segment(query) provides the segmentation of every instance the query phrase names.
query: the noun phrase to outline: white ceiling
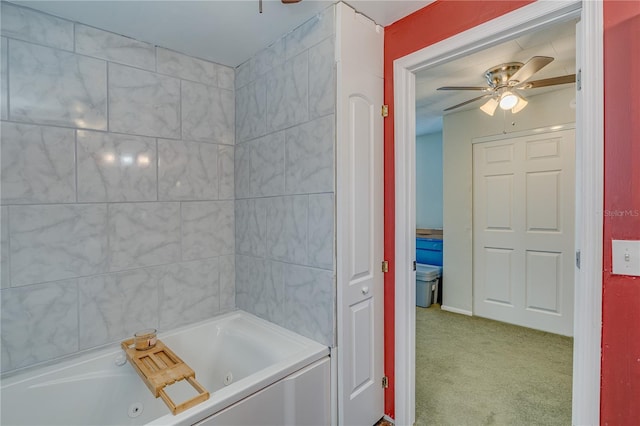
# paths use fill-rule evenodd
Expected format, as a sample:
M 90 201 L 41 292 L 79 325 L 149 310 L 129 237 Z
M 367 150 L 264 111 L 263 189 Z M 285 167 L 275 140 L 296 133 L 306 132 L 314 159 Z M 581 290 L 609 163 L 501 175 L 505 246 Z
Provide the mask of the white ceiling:
M 17 0 L 13 2 L 61 17 L 113 32 L 225 65 L 235 67 L 332 4 L 335 0 L 304 0 L 296 4 L 283 5 L 280 0 L 263 0 L 263 14 L 259 13 L 258 0 L 210 0 L 190 1 L 138 0 L 134 1 L 72 0 Z M 434 1 L 432 0 L 348 0 L 350 5 L 382 26 L 386 26 Z
M 518 38 L 430 69 L 422 71 L 416 75 L 416 134 L 420 135 L 440 131 L 442 127 L 443 110 L 457 104 L 481 95 L 480 91 L 436 91 L 439 86 L 486 86 L 485 71 L 497 65 L 507 62 L 527 62 L 532 56 L 549 56 L 556 59 L 534 75 L 530 81 L 575 73 L 575 22 L 571 21 L 534 33 L 525 35 Z M 567 84 L 528 90 L 524 93 L 528 98 L 548 91 L 566 88 Z M 480 107 L 484 101 L 477 101 L 449 112 L 452 113 Z

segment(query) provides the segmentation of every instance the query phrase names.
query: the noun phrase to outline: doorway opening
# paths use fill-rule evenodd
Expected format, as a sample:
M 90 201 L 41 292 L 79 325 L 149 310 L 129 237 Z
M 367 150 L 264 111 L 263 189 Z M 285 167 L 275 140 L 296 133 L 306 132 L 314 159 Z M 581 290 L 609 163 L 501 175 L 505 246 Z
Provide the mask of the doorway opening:
M 542 4 L 538 2 L 394 61 L 395 153 L 395 180 L 396 226 L 395 251 L 397 267 L 395 275 L 396 385 L 395 399 L 396 419 L 399 424 L 410 424 L 414 422 L 415 392 L 413 380 L 415 376 L 415 310 L 414 275 L 410 266 L 414 258 L 415 248 L 415 195 L 415 115 L 411 112 L 415 107 L 416 73 L 549 26 L 555 23 L 581 18 L 581 24 L 578 33 L 578 66 L 587 78 L 582 80 L 583 90 L 577 93 L 577 138 L 580 146 L 578 154 L 583 166 L 579 173 L 584 187 L 593 189 L 583 193 L 578 205 L 581 215 L 576 227 L 578 235 L 583 236 L 576 246 L 582 251 L 583 267 L 576 271 L 576 280 L 587 285 L 576 286 L 574 331 L 575 339 L 573 370 L 573 423 L 592 423 L 598 421 L 599 414 L 600 332 L 599 321 L 600 315 L 602 237 L 592 229 L 601 229 L 602 219 L 599 213 L 602 201 L 602 63 L 602 7 L 585 2 Z M 443 303 L 447 303 L 447 271 L 443 275 L 444 298 Z M 589 263 L 585 265 L 584 260 L 588 257 Z
M 477 316 L 568 336 L 573 335 L 573 273 L 575 190 L 574 153 L 576 20 L 569 20 L 516 38 L 416 74 L 416 204 L 416 258 L 420 266 L 427 242 L 435 243 L 438 235 L 423 235 L 425 224 L 441 227 L 446 223 L 443 243 L 446 262 L 440 282 L 447 281 L 444 303 L 427 305 L 419 266 L 416 275 L 416 420 L 419 425 L 428 421 L 464 423 L 493 418 L 498 423 L 523 423 L 534 405 L 538 417 L 562 424 L 571 423 L 571 381 L 572 339 L 484 321 L 460 318 L 434 312 L 440 309 Z M 498 90 L 486 76 L 486 70 L 506 67 L 508 63 L 515 70 L 529 67 L 528 78 L 513 86 L 513 92 L 525 100 L 522 109 L 486 109 L 495 101 Z M 515 350 L 516 344 L 531 346 L 525 352 Z M 442 191 L 443 173 L 446 190 L 443 198 Z M 547 363 L 549 356 L 555 357 L 556 363 Z M 548 352 L 536 348 L 542 345 L 548 346 Z

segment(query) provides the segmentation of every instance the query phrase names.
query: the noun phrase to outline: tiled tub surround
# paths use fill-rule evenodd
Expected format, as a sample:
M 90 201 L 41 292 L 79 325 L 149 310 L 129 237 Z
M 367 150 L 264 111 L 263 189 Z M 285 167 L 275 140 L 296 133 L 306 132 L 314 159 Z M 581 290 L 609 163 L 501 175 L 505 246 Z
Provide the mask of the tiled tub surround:
M 234 163 L 235 102 L 233 69 L 7 3 L 2 3 L 1 201 L 2 371 L 8 371 L 119 340 L 140 328 L 154 327 L 165 330 L 212 316 L 217 312 L 235 308 Z
M 330 346 L 335 343 L 334 189 L 335 99 L 334 9 L 330 8 L 285 36 L 236 69 L 236 145 L 235 149 L 236 287 L 238 307 Z

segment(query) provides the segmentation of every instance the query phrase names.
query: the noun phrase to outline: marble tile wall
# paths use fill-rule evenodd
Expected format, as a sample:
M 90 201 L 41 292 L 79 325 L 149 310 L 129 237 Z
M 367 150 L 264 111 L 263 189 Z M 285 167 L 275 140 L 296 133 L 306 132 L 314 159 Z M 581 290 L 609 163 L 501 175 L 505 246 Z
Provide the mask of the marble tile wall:
M 234 156 L 235 132 L 235 76 L 234 69 L 8 3 L 1 2 L 1 192 L 1 371 L 9 371 L 120 340 L 141 328 L 155 327 L 162 331 L 203 319 L 236 306 Z M 269 194 L 284 188 L 284 173 L 278 176 L 254 176 L 261 191 Z M 273 161 L 269 153 L 255 152 L 266 163 Z
M 235 221 L 236 281 L 236 303 L 238 307 L 330 346 L 335 344 L 335 235 L 334 231 L 335 119 L 335 90 L 334 7 L 330 8 L 286 35 L 236 69 Z

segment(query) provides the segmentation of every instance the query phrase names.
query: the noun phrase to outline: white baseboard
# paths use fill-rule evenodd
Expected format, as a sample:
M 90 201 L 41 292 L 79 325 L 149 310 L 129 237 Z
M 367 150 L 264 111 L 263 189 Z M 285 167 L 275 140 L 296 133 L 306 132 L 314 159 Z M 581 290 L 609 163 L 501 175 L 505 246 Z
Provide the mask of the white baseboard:
M 472 312 L 467 310 L 457 308 L 444 305 L 442 305 L 441 308 L 442 310 L 446 311 L 460 314 L 469 316 L 473 316 Z

